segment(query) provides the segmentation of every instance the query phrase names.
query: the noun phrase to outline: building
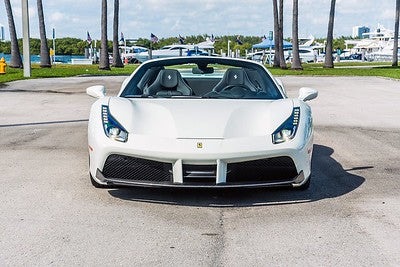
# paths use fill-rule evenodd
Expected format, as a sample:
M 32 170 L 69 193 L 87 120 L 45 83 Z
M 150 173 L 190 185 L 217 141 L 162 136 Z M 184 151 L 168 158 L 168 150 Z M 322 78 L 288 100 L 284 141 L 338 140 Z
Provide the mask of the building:
M 360 39 L 365 38 L 363 34 L 368 33 L 370 32 L 370 28 L 365 26 L 354 26 L 353 29 L 352 37 L 358 39 Z
M 5 31 L 4 26 L 0 24 L 0 41 L 4 41 L 5 39 Z
M 383 25 L 379 24 L 375 31 L 365 33 L 361 34 L 363 35 L 363 38 L 371 39 L 383 41 L 389 41 L 393 39 L 394 37 L 394 31 L 389 29 L 386 29 Z

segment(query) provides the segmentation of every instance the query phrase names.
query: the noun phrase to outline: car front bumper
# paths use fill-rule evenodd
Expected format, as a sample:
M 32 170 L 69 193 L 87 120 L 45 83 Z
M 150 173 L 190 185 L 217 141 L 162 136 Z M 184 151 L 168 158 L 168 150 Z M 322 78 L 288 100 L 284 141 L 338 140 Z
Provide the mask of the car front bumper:
M 266 142 L 265 137 L 260 137 L 248 139 L 178 139 L 170 140 L 150 139 L 146 137 L 135 136 L 127 143 L 120 143 L 101 136 L 94 139 L 89 139 L 89 145 L 92 149 L 90 153 L 90 172 L 98 183 L 131 186 L 158 187 L 175 187 L 186 188 L 190 187 L 205 188 L 239 188 L 290 186 L 298 187 L 307 182 L 311 172 L 312 140 L 305 144 L 290 142 L 286 144 L 273 145 Z M 142 168 L 128 169 L 138 163 L 126 163 L 128 170 L 124 173 L 114 173 L 106 170 L 107 160 L 111 155 L 117 155 L 128 158 L 133 158 L 143 161 L 154 162 L 148 164 L 169 164 L 168 170 L 170 178 L 161 179 L 150 177 L 155 175 L 138 172 L 137 169 L 146 169 L 147 163 L 143 163 Z M 242 171 L 239 179 L 231 177 L 232 166 L 236 164 L 264 160 L 276 159 L 282 157 L 290 159 L 293 163 L 290 175 L 286 173 L 287 169 L 275 169 L 273 162 L 268 162 L 266 170 L 261 170 L 256 163 L 255 168 L 268 174 L 273 170 L 275 174 L 265 179 L 260 179 L 260 175 L 255 179 L 246 179 L 247 173 Z M 200 176 L 193 181 L 185 171 L 188 166 L 209 166 L 211 170 L 200 170 Z M 112 162 L 111 166 L 118 169 L 124 161 Z M 140 178 L 127 177 L 130 171 L 137 172 Z M 284 174 L 281 178 L 277 173 L 281 170 Z M 201 149 L 197 146 L 201 142 Z

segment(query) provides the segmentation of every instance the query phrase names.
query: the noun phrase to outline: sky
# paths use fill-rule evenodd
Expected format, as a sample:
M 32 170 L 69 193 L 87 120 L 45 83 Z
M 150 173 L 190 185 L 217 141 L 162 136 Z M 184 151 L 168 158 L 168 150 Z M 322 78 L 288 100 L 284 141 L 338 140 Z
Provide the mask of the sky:
M 150 32 L 160 37 L 181 36 L 202 34 L 227 35 L 243 35 L 262 36 L 273 29 L 272 0 L 120 0 L 120 31 L 124 33 L 126 38 L 150 38 Z M 88 30 L 93 39 L 100 39 L 101 0 L 51 0 L 43 0 L 46 25 L 47 37 L 51 38 L 51 29 L 55 27 L 58 37 L 74 37 L 85 39 Z M 358 25 L 365 25 L 374 29 L 379 22 L 389 29 L 394 29 L 395 0 L 336 0 L 335 36 L 348 36 L 352 34 L 352 27 Z M 330 0 L 299 0 L 299 29 L 300 37 L 307 37 L 311 35 L 318 37 L 325 37 L 326 35 L 330 4 Z M 39 37 L 36 1 L 29 0 L 31 37 Z M 284 17 L 284 37 L 291 37 L 292 0 L 285 0 Z M 21 0 L 11 0 L 18 36 L 21 37 Z M 113 0 L 108 0 L 108 39 L 112 39 Z M 5 25 L 6 39 L 9 39 L 7 18 L 3 1 L 0 1 L 0 24 Z

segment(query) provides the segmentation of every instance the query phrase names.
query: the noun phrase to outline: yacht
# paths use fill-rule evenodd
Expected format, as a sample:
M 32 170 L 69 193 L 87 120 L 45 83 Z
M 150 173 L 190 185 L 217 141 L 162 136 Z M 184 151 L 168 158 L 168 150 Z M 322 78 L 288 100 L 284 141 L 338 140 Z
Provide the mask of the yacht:
M 378 27 L 372 32 L 362 34 L 364 38 L 360 40 L 346 40 L 346 46 L 353 45 L 353 48 L 349 50 L 355 54 L 364 54 L 366 60 L 371 61 L 392 61 L 394 42 L 394 31 L 387 29 L 382 25 L 378 23 Z
M 323 57 L 322 57 L 320 52 L 324 49 L 324 44 L 315 43 L 315 37 L 311 35 L 306 38 L 299 38 L 299 54 L 301 62 L 306 63 L 315 62 L 319 62 L 323 61 Z M 275 52 L 273 48 L 271 51 L 267 50 L 263 50 L 252 53 L 247 54 L 247 58 L 254 60 L 259 62 L 268 63 L 273 60 Z M 292 48 L 284 48 L 284 56 L 287 62 L 292 62 Z
M 128 59 L 129 63 L 137 63 L 138 60 L 136 58 L 140 53 L 144 52 L 148 52 L 148 49 L 144 47 L 138 46 L 120 46 L 121 52 L 122 50 L 121 57 L 124 59 Z
M 214 49 L 214 42 L 209 39 L 205 41 L 197 44 L 188 45 L 182 44 L 167 45 L 158 50 L 152 50 L 151 55 L 152 59 L 161 58 L 175 57 L 182 56 L 205 56 L 210 55 Z M 150 59 L 150 51 L 140 52 L 137 56 L 136 54 L 136 59 L 141 63 L 146 61 Z
M 299 38 L 299 52 L 300 58 L 303 63 L 318 62 L 322 62 L 324 58 L 321 54 L 321 53 L 325 48 L 324 44 L 322 44 L 315 42 L 315 37 L 311 35 L 307 38 Z
M 389 41 L 393 39 L 394 37 L 394 31 L 389 29 L 386 29 L 383 25 L 379 24 L 378 23 L 378 27 L 372 32 L 364 33 L 362 34 L 364 39 L 378 40 L 381 41 Z

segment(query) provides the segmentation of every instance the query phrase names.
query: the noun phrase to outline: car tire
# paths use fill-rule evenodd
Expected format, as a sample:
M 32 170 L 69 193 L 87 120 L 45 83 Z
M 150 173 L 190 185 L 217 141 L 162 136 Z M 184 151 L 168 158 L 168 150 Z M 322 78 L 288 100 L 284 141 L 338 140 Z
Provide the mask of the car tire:
M 294 187 L 294 189 L 299 191 L 303 191 L 307 190 L 310 186 L 311 182 L 311 174 L 310 176 L 305 183 L 298 187 Z

